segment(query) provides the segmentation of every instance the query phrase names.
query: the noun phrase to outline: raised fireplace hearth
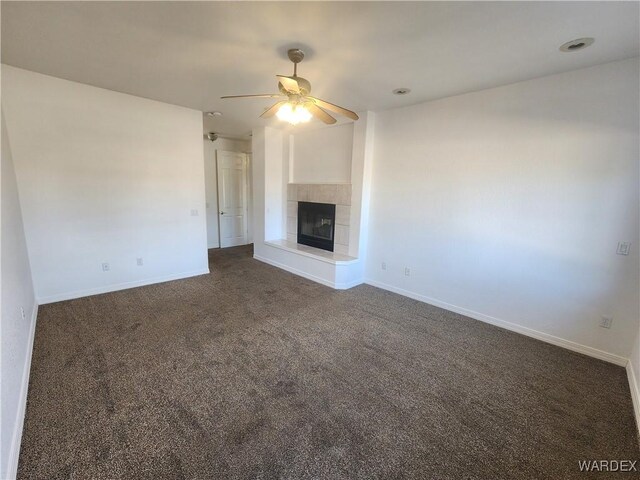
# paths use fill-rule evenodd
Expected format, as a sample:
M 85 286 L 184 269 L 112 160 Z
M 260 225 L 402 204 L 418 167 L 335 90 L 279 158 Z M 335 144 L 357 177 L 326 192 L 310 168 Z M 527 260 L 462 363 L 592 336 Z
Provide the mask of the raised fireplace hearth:
M 297 243 L 333 252 L 334 250 L 335 218 L 336 204 L 308 202 L 298 202 L 298 218 Z

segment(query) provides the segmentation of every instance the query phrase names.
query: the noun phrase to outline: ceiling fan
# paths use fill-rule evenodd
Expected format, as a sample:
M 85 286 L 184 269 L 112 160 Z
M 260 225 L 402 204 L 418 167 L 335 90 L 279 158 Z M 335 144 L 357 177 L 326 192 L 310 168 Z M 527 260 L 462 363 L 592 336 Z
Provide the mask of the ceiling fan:
M 268 94 L 223 96 L 222 99 L 231 98 L 278 98 L 282 99 L 269 108 L 260 117 L 269 118 L 275 115 L 280 119 L 295 125 L 299 123 L 309 121 L 312 117 L 316 117 L 327 124 L 336 124 L 336 119 L 326 111 L 340 114 L 354 120 L 358 120 L 358 115 L 352 111 L 326 101 L 310 96 L 311 84 L 307 79 L 297 76 L 297 66 L 304 58 L 304 52 L 299 49 L 288 49 L 288 57 L 294 64 L 293 76 L 277 75 L 280 94 Z

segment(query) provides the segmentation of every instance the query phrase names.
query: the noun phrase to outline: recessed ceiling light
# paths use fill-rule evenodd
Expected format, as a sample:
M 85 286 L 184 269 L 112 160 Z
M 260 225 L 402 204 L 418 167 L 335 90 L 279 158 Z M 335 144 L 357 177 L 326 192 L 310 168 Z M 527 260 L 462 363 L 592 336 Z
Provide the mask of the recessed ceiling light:
M 392 91 L 396 95 L 405 95 L 411 92 L 412 91 L 408 88 L 398 88 Z
M 581 38 L 570 41 L 565 43 L 559 47 L 559 50 L 563 52 L 572 52 L 576 51 L 581 50 L 593 44 L 595 40 L 590 37 L 584 37 L 586 38 Z
M 218 117 L 222 116 L 222 112 L 216 111 L 212 111 L 210 112 L 206 112 L 206 115 L 210 117 Z

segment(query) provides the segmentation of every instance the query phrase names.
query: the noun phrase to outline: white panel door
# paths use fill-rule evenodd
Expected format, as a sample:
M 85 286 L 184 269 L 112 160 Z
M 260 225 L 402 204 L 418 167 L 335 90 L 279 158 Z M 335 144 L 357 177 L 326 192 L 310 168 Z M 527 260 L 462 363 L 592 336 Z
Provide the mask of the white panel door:
M 221 248 L 246 244 L 247 240 L 247 193 L 246 184 L 247 166 L 246 155 L 239 152 L 217 151 L 218 204 L 219 208 L 219 226 L 220 244 Z

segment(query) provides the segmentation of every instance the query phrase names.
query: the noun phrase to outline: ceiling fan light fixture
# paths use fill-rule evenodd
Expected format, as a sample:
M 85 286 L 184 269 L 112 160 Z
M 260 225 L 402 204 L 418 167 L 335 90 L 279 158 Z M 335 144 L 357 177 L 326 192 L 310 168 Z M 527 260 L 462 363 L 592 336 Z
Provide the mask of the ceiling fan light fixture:
M 304 105 L 300 104 L 293 105 L 290 103 L 286 103 L 281 106 L 276 114 L 277 118 L 283 121 L 285 121 L 293 125 L 310 121 L 312 117 L 311 113 L 307 109 Z
M 354 112 L 345 108 L 310 95 L 311 91 L 311 85 L 309 81 L 297 75 L 297 65 L 304 57 L 304 53 L 299 49 L 290 49 L 287 54 L 294 65 L 293 76 L 277 75 L 279 93 L 271 94 L 237 95 L 220 97 L 224 98 L 278 98 L 277 102 L 263 112 L 259 117 L 267 119 L 275 115 L 281 120 L 294 125 L 308 121 L 314 116 L 327 125 L 335 124 L 337 120 L 327 112 L 337 113 L 345 116 L 355 121 L 359 119 L 358 115 Z

